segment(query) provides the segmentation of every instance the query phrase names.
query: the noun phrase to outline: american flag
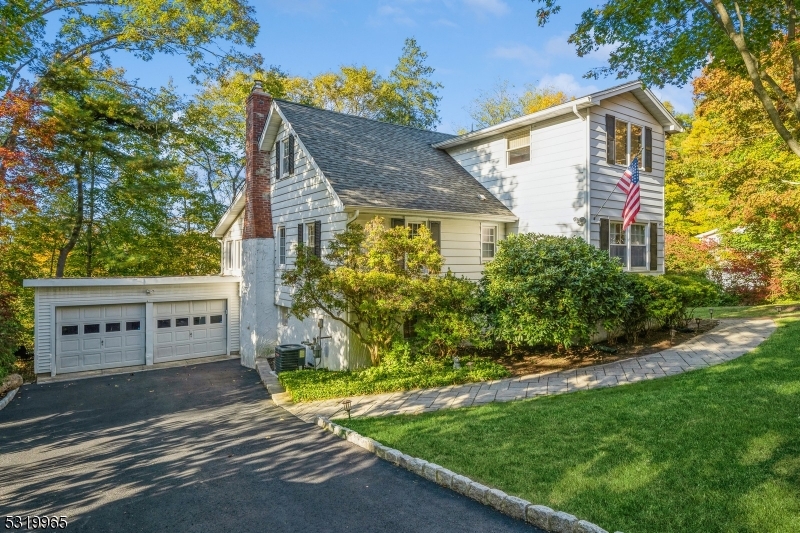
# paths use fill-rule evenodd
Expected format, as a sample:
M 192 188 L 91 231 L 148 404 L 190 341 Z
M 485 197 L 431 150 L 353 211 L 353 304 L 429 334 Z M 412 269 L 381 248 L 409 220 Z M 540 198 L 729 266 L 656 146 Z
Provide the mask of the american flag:
M 640 192 L 638 162 L 638 157 L 635 157 L 628 168 L 624 172 L 617 185 L 627 196 L 622 212 L 623 222 L 623 230 L 626 229 L 635 222 L 636 217 L 640 209 Z

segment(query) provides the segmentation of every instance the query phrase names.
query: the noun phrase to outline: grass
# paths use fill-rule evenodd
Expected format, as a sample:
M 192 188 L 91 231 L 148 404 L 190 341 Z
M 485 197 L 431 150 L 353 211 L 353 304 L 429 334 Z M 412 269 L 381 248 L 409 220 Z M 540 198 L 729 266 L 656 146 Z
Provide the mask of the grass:
M 714 318 L 749 318 L 768 317 L 772 318 L 783 317 L 800 316 L 800 301 L 788 301 L 783 303 L 775 304 L 752 306 L 712 307 L 699 308 L 695 310 L 694 317 L 706 319 L 710 317 L 709 309 L 713 309 L 713 314 Z M 781 313 L 778 312 L 778 308 L 781 308 Z
M 300 370 L 280 373 L 277 377 L 295 402 L 309 401 L 358 395 L 373 394 L 442 386 L 498 379 L 509 376 L 509 371 L 501 365 L 485 359 L 475 358 L 462 358 L 462 369 L 454 370 L 451 362 L 433 361 L 424 361 L 408 366 L 380 366 L 355 371 L 339 372 L 320 370 Z M 473 363 L 471 370 L 466 364 L 470 359 Z
M 800 318 L 781 319 L 779 329 L 756 350 L 729 363 L 673 377 L 619 387 L 411 416 L 353 419 L 348 426 L 383 443 L 531 501 L 574 514 L 610 530 L 631 533 L 800 532 Z

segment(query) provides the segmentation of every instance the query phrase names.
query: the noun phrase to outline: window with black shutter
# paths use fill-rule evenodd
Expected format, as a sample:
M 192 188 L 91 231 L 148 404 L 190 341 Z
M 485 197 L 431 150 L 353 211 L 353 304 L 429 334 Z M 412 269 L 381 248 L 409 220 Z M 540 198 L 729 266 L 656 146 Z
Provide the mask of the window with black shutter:
M 652 172 L 652 129 L 648 127 L 645 128 L 644 143 L 644 168 L 645 172 Z
M 294 135 L 290 134 L 288 140 L 288 174 L 293 176 L 295 169 L 295 140 Z
M 437 250 L 441 253 L 441 222 L 437 221 L 429 221 L 429 227 L 431 234 L 431 236 L 436 245 Z
M 609 251 L 610 237 L 610 227 L 608 219 L 600 219 L 600 249 L 602 250 Z
M 278 179 L 283 176 L 281 165 L 282 160 L 281 155 L 281 141 L 277 140 L 275 144 L 275 150 L 274 148 L 275 156 L 275 174 Z
M 314 253 L 317 257 L 321 257 L 321 235 L 322 231 L 321 226 L 321 221 L 314 221 L 314 240 L 313 244 L 314 248 Z
M 615 116 L 607 114 L 605 118 L 606 124 L 606 146 L 607 164 L 615 164 L 615 133 L 616 125 Z
M 649 249 L 650 261 L 649 270 L 654 271 L 658 271 L 658 232 L 657 223 L 651 222 L 649 230 L 650 236 Z
M 301 222 L 301 224 L 298 224 L 297 230 L 298 234 L 297 239 L 297 245 L 304 244 L 304 226 Z

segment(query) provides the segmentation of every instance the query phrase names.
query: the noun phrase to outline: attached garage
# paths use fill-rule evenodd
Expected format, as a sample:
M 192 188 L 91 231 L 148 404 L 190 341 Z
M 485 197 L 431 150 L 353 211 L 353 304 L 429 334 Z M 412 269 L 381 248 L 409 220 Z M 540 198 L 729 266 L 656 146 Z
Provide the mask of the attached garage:
M 203 357 L 237 354 L 239 350 L 239 294 L 240 278 L 229 276 L 194 277 L 110 278 L 45 279 L 25 280 L 24 286 L 35 288 L 35 370 L 37 374 L 61 374 L 103 370 L 121 367 L 135 367 Z

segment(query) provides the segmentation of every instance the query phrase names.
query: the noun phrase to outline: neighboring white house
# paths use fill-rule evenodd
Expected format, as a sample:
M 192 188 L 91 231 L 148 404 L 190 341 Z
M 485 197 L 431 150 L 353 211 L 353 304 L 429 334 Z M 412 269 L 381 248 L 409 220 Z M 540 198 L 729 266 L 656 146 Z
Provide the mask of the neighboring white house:
M 271 352 L 275 345 L 309 340 L 318 335 L 317 316 L 300 321 L 288 315 L 292 300 L 291 289 L 281 284 L 281 272 L 293 267 L 296 242 L 303 242 L 322 254 L 333 235 L 353 223 L 362 224 L 379 215 L 387 225 L 428 226 L 440 248 L 447 270 L 477 280 L 485 263 L 493 258 L 499 241 L 512 232 L 537 232 L 580 237 L 620 258 L 628 271 L 663 273 L 664 165 L 664 136 L 682 128 L 655 97 L 636 81 L 462 136 L 454 136 L 365 119 L 270 98 L 257 84 L 247 101 L 247 182 L 212 234 L 221 241 L 221 275 L 192 280 L 205 288 L 201 298 L 185 297 L 176 278 L 151 292 L 144 288 L 157 280 L 131 282 L 138 292 L 107 287 L 127 284 L 126 280 L 26 280 L 26 286 L 37 287 L 36 326 L 36 371 L 54 374 L 112 365 L 157 363 L 160 343 L 156 303 L 226 301 L 225 345 L 211 349 L 221 354 L 241 351 L 242 364 L 252 367 L 257 356 Z M 70 357 L 69 346 L 58 344 L 59 327 L 83 326 L 83 322 L 67 323 L 67 316 L 98 316 L 101 292 L 104 305 L 144 305 L 123 312 L 143 313 L 144 333 L 127 358 L 97 362 L 96 355 L 77 366 L 61 364 Z M 333 370 L 368 365 L 368 356 L 342 324 L 325 318 L 322 365 Z M 642 203 L 636 224 L 621 232 L 621 211 L 625 195 L 614 187 L 623 171 L 640 148 Z M 171 319 L 196 320 L 186 307 L 170 307 Z M 177 341 L 176 357 L 199 357 L 184 340 Z M 102 331 L 86 334 L 85 342 L 104 343 Z M 170 326 L 173 340 L 190 327 Z

